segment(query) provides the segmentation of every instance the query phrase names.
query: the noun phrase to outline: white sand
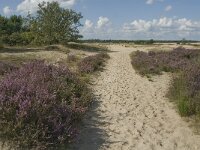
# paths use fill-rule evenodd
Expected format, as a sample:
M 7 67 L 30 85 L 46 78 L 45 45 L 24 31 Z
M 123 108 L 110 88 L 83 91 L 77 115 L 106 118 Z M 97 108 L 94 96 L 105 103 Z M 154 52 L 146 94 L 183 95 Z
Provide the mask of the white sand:
M 89 112 L 83 124 L 80 140 L 79 141 L 73 149 L 88 150 L 167 150 L 200 150 L 200 136 L 194 134 L 192 130 L 188 127 L 188 123 L 183 120 L 176 111 L 173 104 L 169 102 L 169 101 L 165 96 L 169 87 L 170 79 L 169 75 L 163 75 L 158 77 L 154 77 L 152 82 L 136 73 L 132 67 L 129 55 L 132 51 L 137 50 L 136 48 L 127 48 L 120 46 L 112 45 L 111 49 L 118 52 L 109 53 L 111 57 L 105 69 L 95 81 L 93 86 L 95 95 L 97 96 L 97 100 L 93 104 L 91 112 Z

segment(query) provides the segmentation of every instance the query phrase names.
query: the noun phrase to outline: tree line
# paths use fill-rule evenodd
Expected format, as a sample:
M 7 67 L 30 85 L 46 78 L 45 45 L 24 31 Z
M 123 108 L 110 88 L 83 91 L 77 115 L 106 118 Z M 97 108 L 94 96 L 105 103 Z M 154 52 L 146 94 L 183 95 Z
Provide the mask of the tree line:
M 81 13 L 78 13 L 70 9 L 65 9 L 59 6 L 58 2 L 43 2 L 38 5 L 38 11 L 34 14 L 29 14 L 25 17 L 18 15 L 13 15 L 9 17 L 1 16 L 0 14 L 0 41 L 5 44 L 10 46 L 19 45 L 27 45 L 31 44 L 38 45 L 45 45 L 62 43 L 66 43 L 70 41 L 75 41 L 82 37 L 79 33 L 78 29 L 81 25 L 80 20 L 82 17 Z

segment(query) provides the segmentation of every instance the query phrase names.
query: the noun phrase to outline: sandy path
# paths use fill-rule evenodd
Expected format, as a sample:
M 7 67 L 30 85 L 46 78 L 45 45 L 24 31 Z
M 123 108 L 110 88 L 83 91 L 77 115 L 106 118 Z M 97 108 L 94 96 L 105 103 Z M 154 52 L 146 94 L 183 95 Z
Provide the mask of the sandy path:
M 111 58 L 108 63 L 104 72 L 102 72 L 94 84 L 95 94 L 97 99 L 93 105 L 93 108 L 85 120 L 80 139 L 79 141 L 73 149 L 88 150 L 98 150 L 96 149 L 105 150 L 200 150 L 200 137 L 194 134 L 187 124 L 176 112 L 172 105 L 165 97 L 165 95 L 169 86 L 170 76 L 164 75 L 153 78 L 154 82 L 149 81 L 149 80 L 138 75 L 131 66 L 129 55 L 134 49 L 117 46 L 111 46 L 111 48 L 114 52 L 110 54 Z

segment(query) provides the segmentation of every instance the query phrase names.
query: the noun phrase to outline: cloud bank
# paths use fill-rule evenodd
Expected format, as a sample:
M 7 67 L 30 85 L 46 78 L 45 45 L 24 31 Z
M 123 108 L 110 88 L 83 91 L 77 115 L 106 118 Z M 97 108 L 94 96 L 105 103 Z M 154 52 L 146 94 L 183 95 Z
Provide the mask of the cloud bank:
M 3 12 L 5 16 L 7 16 L 11 15 L 13 11 L 9 6 L 6 6 L 3 8 Z
M 29 12 L 31 13 L 35 13 L 37 11 L 38 5 L 38 4 L 44 2 L 42 1 L 47 2 L 51 2 L 55 1 L 59 3 L 61 7 L 65 8 L 69 8 L 73 6 L 75 4 L 76 0 L 24 0 L 17 6 L 17 10 L 16 11 L 22 14 L 25 14 Z
M 81 33 L 85 36 L 86 39 L 91 38 L 110 39 L 112 36 L 112 39 L 148 39 L 152 38 L 157 39 L 177 39 L 188 38 L 193 39 L 200 36 L 200 21 L 194 21 L 184 18 L 171 18 L 163 17 L 158 19 L 148 20 L 133 20 L 132 22 L 126 23 L 119 27 L 114 26 L 116 25 L 111 24 L 111 21 L 106 17 L 99 17 L 99 19 L 96 24 L 96 26 L 95 27 L 93 22 L 89 20 L 86 20 L 83 29 L 81 29 Z

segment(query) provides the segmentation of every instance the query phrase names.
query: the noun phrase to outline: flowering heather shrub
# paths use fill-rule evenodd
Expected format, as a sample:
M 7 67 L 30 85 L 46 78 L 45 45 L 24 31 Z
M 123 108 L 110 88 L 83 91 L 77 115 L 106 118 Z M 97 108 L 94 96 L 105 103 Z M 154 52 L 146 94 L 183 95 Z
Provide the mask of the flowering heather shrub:
M 172 51 L 168 52 L 155 52 L 151 51 L 147 53 L 139 51 L 138 51 L 134 54 L 131 56 L 132 60 L 132 65 L 138 70 L 140 74 L 144 75 L 149 74 L 159 74 L 163 71 L 167 71 L 166 72 L 170 71 L 172 72 L 177 71 L 181 69 L 181 70 L 185 68 L 190 65 L 190 63 L 194 61 L 200 54 L 199 50 L 186 49 L 181 47 L 177 48 Z
M 138 70 L 140 74 L 144 75 L 151 74 L 160 74 L 162 71 L 179 72 L 180 75 L 177 77 L 175 77 L 169 92 L 170 97 L 177 102 L 178 107 L 179 111 L 182 116 L 187 116 L 200 113 L 200 68 L 199 66 L 200 50 L 185 49 L 180 47 L 168 52 L 155 52 L 151 51 L 147 53 L 138 51 L 134 54 L 131 56 L 132 60 L 132 64 L 136 70 Z
M 68 69 L 62 66 L 58 67 L 51 65 L 47 65 L 42 61 L 35 61 L 22 66 L 18 70 L 6 75 L 0 83 L 0 137 L 1 141 L 5 141 L 13 145 L 15 149 L 41 149 L 58 148 L 59 145 L 66 145 L 73 140 L 77 133 L 76 124 L 81 118 L 85 111 L 89 101 L 91 99 L 89 91 L 85 84 L 78 79 L 75 74 L 71 73 Z
M 99 54 L 95 54 L 97 55 L 85 57 L 82 61 L 79 62 L 78 67 L 79 71 L 82 73 L 91 73 L 101 68 L 106 60 L 107 59 L 109 58 L 109 55 L 105 53 L 101 53 Z

